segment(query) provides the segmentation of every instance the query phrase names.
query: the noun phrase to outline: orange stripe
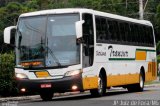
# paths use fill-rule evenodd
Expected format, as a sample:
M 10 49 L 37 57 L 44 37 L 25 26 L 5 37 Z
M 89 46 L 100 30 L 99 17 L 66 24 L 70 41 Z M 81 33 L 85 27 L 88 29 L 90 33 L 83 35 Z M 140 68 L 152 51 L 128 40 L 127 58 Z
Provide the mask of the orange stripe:
M 148 70 L 146 74 L 146 81 L 152 81 L 156 79 L 157 77 L 157 63 L 155 62 L 149 62 L 148 65 Z
M 136 51 L 136 60 L 146 60 L 146 51 Z

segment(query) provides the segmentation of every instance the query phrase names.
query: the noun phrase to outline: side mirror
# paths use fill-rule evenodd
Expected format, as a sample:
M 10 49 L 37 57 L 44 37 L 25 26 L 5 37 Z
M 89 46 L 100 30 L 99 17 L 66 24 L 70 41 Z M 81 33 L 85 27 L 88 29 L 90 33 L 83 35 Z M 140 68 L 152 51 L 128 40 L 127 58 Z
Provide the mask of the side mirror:
M 15 27 L 17 26 L 11 26 L 4 29 L 4 43 L 9 44 L 11 44 L 11 40 L 12 30 L 17 28 Z
M 82 32 L 83 34 L 82 30 L 83 32 L 82 28 L 82 24 L 86 21 L 83 20 L 81 21 L 77 21 L 75 25 L 76 27 L 76 33 L 77 39 L 82 37 Z

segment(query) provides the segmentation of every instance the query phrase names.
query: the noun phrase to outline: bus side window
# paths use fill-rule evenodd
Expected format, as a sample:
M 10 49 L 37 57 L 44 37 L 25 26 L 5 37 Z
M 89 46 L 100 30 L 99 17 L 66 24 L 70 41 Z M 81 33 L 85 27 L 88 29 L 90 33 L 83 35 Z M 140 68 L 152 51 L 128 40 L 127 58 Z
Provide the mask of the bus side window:
M 106 34 L 107 30 L 106 32 L 107 25 L 106 20 L 105 18 L 101 18 L 101 29 L 102 41 L 105 42 L 106 40 L 107 32 Z
M 125 31 L 125 27 L 123 23 L 119 23 L 120 29 L 121 41 L 124 45 L 124 41 Z
M 131 35 L 132 37 L 131 27 L 131 23 L 128 23 L 128 33 L 127 37 L 128 41 L 127 39 L 129 45 L 130 42 L 132 42 L 132 38 Z
M 97 42 L 100 43 L 102 38 L 101 37 L 100 32 L 101 34 L 101 25 L 100 18 L 98 17 L 96 17 L 96 30 Z
M 147 40 L 148 46 L 152 46 L 152 40 L 150 39 L 153 39 L 153 34 L 149 32 L 151 31 L 148 29 L 150 29 L 148 25 L 146 28 L 147 38 L 149 39 Z
M 130 24 L 131 32 L 131 37 L 130 35 L 131 39 L 131 42 L 134 43 L 135 43 L 135 35 L 134 24 Z
M 152 40 L 150 40 L 154 38 L 152 37 L 153 35 L 154 34 L 150 33 L 150 28 L 151 27 L 147 26 L 145 27 L 146 37 L 147 43 L 146 41 L 147 45 L 148 46 L 152 46 Z
M 138 37 L 137 42 L 138 40 L 138 44 L 140 47 L 141 43 L 141 32 L 140 25 L 137 25 Z
M 130 29 L 129 28 L 129 24 L 127 23 L 125 23 L 125 34 L 124 41 L 127 43 L 129 37 L 129 33 Z
M 109 41 L 111 38 L 111 34 L 109 30 L 109 24 L 107 19 L 106 22 L 106 30 L 105 28 L 106 32 L 106 41 Z
M 116 21 L 116 34 L 117 40 L 120 44 L 121 42 L 121 36 L 120 29 L 120 25 L 118 21 Z
M 149 38 L 151 40 L 149 41 L 151 46 L 153 47 L 154 45 L 153 32 L 153 31 L 152 27 L 148 27 L 149 34 Z
M 115 36 L 114 32 L 115 33 L 114 27 L 114 23 L 113 20 L 109 20 L 108 23 L 109 27 L 109 31 L 111 38 L 110 42 L 111 40 L 113 42 L 115 39 L 114 34 Z
M 117 25 L 118 25 L 116 21 L 113 20 L 112 22 L 113 26 L 113 31 L 112 29 L 113 33 L 113 38 L 114 42 L 117 42 L 118 38 L 118 34 L 117 36 L 118 32 L 118 30 Z
M 118 40 L 120 44 L 124 43 L 122 41 L 122 37 L 121 28 L 122 30 L 121 26 L 121 22 L 119 20 L 118 22 L 117 25 L 118 23 L 117 29 L 118 27 Z
M 137 33 L 136 24 L 132 24 L 132 28 L 131 29 L 133 34 L 132 38 L 132 42 L 135 46 L 137 43 Z
M 145 28 L 145 26 L 143 26 L 143 39 L 144 41 L 143 42 L 146 47 L 147 44 L 147 36 Z
M 106 19 L 102 17 L 98 17 L 97 15 L 96 20 L 96 28 L 97 42 L 100 43 L 104 42 L 102 43 L 106 42 L 107 37 L 105 36 L 108 36 L 107 31 L 107 26 Z
M 145 36 L 144 30 L 143 26 L 140 27 L 141 31 L 141 45 L 143 45 L 144 47 L 145 43 L 145 38 L 144 40 Z
M 135 41 L 134 40 L 136 46 L 137 44 L 138 46 L 138 36 L 139 38 L 138 33 L 138 25 L 134 24 L 134 29 L 135 33 L 134 37 Z

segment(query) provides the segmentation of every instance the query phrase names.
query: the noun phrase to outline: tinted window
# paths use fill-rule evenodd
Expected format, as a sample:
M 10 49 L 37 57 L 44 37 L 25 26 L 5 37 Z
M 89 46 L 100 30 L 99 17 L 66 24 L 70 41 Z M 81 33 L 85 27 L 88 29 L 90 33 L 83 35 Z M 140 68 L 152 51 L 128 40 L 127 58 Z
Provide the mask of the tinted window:
M 117 44 L 135 45 L 136 46 L 154 46 L 154 42 L 153 33 L 152 27 L 143 25 L 142 24 L 138 24 L 131 22 L 124 21 L 120 20 L 110 19 L 112 18 L 102 17 L 96 16 L 96 26 L 97 42 L 100 43 L 105 43 L 105 42 Z

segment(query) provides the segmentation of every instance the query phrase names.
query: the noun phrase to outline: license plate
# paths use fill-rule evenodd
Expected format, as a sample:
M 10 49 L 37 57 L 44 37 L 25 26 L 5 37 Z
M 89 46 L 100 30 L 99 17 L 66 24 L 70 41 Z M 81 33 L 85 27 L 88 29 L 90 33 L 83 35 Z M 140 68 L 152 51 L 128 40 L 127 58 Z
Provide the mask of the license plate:
M 53 86 L 50 84 L 41 84 L 41 88 L 51 88 Z

